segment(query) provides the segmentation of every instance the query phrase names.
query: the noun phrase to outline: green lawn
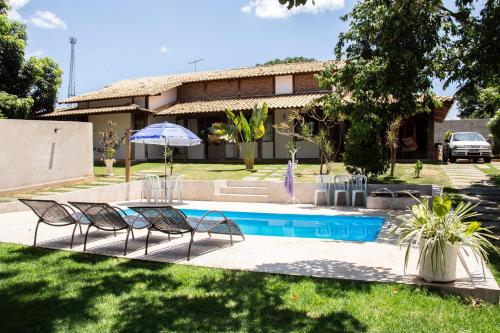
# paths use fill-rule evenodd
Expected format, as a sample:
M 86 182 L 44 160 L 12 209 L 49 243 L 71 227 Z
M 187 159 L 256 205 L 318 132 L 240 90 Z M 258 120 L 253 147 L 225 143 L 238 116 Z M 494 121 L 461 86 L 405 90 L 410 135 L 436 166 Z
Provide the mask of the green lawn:
M 445 296 L 419 288 L 401 285 L 345 282 L 335 280 L 307 278 L 214 269 L 112 258 L 93 255 L 4 244 L 0 244 L 0 331 L 9 332 L 272 332 L 497 332 L 500 307 L 489 304 L 475 304 L 455 296 Z
M 284 174 L 286 166 L 285 164 L 256 164 L 254 170 L 250 171 L 245 170 L 244 164 L 208 163 L 174 163 L 174 173 L 183 174 L 186 179 L 204 179 L 208 180 L 221 179 L 241 179 L 248 176 L 258 176 L 262 175 L 262 179 L 268 176 L 257 171 L 268 169 L 272 169 L 276 170 L 276 174 Z M 449 180 L 439 164 L 425 163 L 420 178 L 415 178 L 414 173 L 414 163 L 397 163 L 395 171 L 395 177 L 391 178 L 387 175 L 379 177 L 378 181 L 385 183 L 403 183 L 426 184 L 435 184 L 446 186 L 450 184 Z M 300 163 L 295 171 L 296 180 L 300 182 L 310 182 L 314 181 L 314 177 L 319 174 L 319 164 L 304 164 Z M 163 173 L 163 163 L 139 163 L 131 167 L 131 174 L 142 173 Z M 332 163 L 332 170 L 331 174 L 336 174 L 347 173 L 342 162 Z M 94 166 L 94 174 L 99 177 L 105 177 L 106 173 L 105 167 L 101 166 Z M 123 176 L 125 172 L 123 165 L 115 168 L 115 174 L 119 176 Z
M 499 166 L 495 164 L 483 164 L 484 168 L 478 168 L 478 169 L 487 174 L 490 178 L 494 185 L 499 186 L 500 186 L 500 166 Z

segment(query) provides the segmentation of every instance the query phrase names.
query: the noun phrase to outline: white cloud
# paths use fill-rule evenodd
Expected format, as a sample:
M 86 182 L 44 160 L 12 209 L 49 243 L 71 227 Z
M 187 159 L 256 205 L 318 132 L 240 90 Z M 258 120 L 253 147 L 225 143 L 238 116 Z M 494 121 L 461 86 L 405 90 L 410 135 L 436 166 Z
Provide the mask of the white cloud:
M 282 19 L 296 14 L 303 13 L 318 14 L 327 11 L 331 11 L 342 8 L 345 4 L 345 0 L 316 0 L 307 2 L 306 5 L 295 7 L 289 10 L 286 5 L 282 5 L 276 0 L 249 0 L 241 9 L 242 12 L 249 14 L 253 14 L 259 18 L 272 19 Z
M 37 10 L 33 16 L 28 20 L 34 25 L 41 28 L 52 29 L 58 28 L 67 29 L 66 23 L 55 14 L 49 11 L 43 11 Z
M 19 21 L 23 21 L 23 17 L 19 14 L 18 10 L 19 10 L 25 6 L 31 1 L 29 0 L 9 0 L 9 4 L 11 8 L 9 11 L 8 16 L 10 19 Z
M 44 53 L 44 51 L 40 49 L 39 49 L 35 51 L 26 55 L 26 58 L 29 58 L 34 56 L 35 57 L 41 57 Z
M 170 52 L 170 49 L 168 48 L 163 45 L 160 47 L 160 52 L 162 53 L 166 53 Z

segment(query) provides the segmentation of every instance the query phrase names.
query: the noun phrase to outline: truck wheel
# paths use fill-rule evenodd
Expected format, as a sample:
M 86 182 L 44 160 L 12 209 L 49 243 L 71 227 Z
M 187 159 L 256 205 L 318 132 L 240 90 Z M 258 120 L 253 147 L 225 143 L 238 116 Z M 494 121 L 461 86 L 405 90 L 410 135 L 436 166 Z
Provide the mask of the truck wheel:
M 485 157 L 483 158 L 484 162 L 485 163 L 490 163 L 491 161 L 491 157 Z

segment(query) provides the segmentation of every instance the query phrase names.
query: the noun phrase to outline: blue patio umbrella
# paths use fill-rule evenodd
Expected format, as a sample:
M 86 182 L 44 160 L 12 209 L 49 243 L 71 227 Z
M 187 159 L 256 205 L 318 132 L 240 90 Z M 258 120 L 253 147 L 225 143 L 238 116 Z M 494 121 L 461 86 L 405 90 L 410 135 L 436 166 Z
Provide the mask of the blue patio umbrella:
M 136 132 L 130 138 L 130 142 L 146 144 L 150 144 L 161 145 L 165 147 L 188 147 L 200 144 L 202 141 L 199 137 L 189 130 L 179 125 L 167 122 L 163 122 L 147 126 L 143 129 Z M 164 158 L 165 167 L 164 172 L 166 178 L 166 154 Z M 171 163 L 173 158 L 171 155 Z

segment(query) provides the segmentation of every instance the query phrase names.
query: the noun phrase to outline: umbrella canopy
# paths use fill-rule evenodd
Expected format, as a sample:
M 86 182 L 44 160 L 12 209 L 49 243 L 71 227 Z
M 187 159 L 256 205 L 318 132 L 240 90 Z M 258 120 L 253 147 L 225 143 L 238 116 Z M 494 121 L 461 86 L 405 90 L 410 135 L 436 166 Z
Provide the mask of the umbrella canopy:
M 188 129 L 176 124 L 166 122 L 150 125 L 132 135 L 130 138 L 130 142 L 147 144 L 153 144 L 174 147 L 194 146 L 195 145 L 201 144 L 202 140 Z
M 196 135 L 189 130 L 179 125 L 166 122 L 146 126 L 144 129 L 138 131 L 130 137 L 130 142 L 137 143 L 161 145 L 165 147 L 187 147 L 201 144 L 202 140 Z M 165 168 L 164 173 L 166 178 L 166 154 L 165 157 Z M 173 158 L 172 153 L 170 162 L 172 167 Z

